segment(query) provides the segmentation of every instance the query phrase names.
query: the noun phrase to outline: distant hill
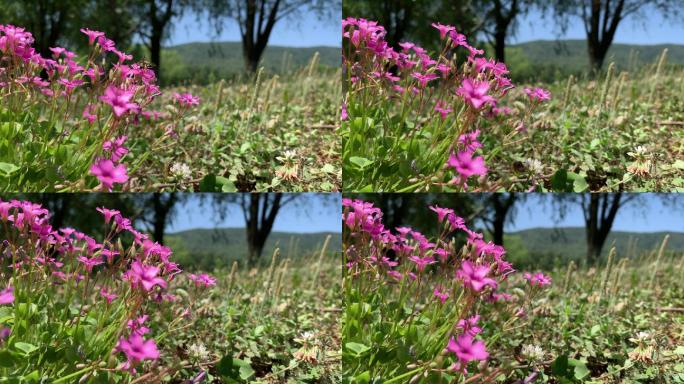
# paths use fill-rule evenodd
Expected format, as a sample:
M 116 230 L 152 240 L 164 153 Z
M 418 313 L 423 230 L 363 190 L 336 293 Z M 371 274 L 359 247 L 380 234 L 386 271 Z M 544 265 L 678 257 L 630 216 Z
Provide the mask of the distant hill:
M 234 260 L 246 262 L 248 252 L 247 247 L 245 230 L 241 228 L 220 228 L 216 229 L 194 229 L 166 235 L 166 242 L 174 251 L 175 260 L 185 268 L 194 269 L 212 270 L 216 267 L 229 268 Z M 328 248 L 328 253 L 341 252 L 341 234 L 326 232 L 302 234 L 298 233 L 272 232 L 267 240 L 262 257 L 262 262 L 268 263 L 275 248 L 279 246 L 281 257 L 290 257 L 294 259 L 310 255 L 320 249 L 327 235 L 332 235 Z
M 565 78 L 571 74 L 578 76 L 589 72 L 589 64 L 586 41 L 582 40 L 540 40 L 506 46 L 506 61 L 510 70 L 510 74 L 514 82 L 552 82 L 557 79 Z M 664 49 L 668 48 L 667 63 L 671 65 L 684 66 L 684 45 L 665 44 L 659 45 L 647 45 L 613 44 L 606 57 L 603 70 L 606 70 L 610 62 L 615 62 L 617 69 L 634 71 L 648 64 L 654 64 Z
M 212 78 L 228 78 L 240 75 L 244 72 L 244 65 L 241 42 L 210 42 L 208 43 L 190 43 L 165 48 L 162 53 L 163 67 L 163 75 L 167 82 L 176 82 L 180 80 L 185 80 L 188 75 L 192 80 L 208 81 Z M 296 47 L 268 46 L 263 55 L 261 65 L 270 73 L 285 73 L 308 65 L 315 53 L 319 53 L 319 65 L 324 67 L 337 68 L 341 65 L 341 47 L 321 46 L 300 48 Z
M 535 228 L 506 234 L 504 242 L 508 253 L 513 261 L 525 264 L 544 264 L 565 263 L 571 260 L 582 260 L 586 254 L 585 228 Z M 658 248 L 666 234 L 671 234 L 666 248 L 668 252 L 684 253 L 684 233 L 678 232 L 665 232 L 643 233 L 613 231 L 608 237 L 601 257 L 606 257 L 614 240 L 618 257 L 631 257 L 653 251 Z

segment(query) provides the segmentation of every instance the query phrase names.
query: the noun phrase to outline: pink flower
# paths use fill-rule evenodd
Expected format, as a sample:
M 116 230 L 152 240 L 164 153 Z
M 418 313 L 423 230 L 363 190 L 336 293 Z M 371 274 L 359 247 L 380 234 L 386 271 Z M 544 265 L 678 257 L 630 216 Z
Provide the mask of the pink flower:
M 440 101 L 438 101 L 434 109 L 437 112 L 441 115 L 442 120 L 446 119 L 446 116 L 453 111 L 453 110 L 449 108 L 445 108 L 447 104 L 444 104 Z
M 440 35 L 440 39 L 444 40 L 449 32 L 455 31 L 455 27 L 447 25 L 443 25 L 439 23 L 432 23 L 431 26 L 439 30 Z
M 97 116 L 92 113 L 95 106 L 91 104 L 88 104 L 84 109 L 82 115 L 88 122 L 92 124 L 97 118 Z
M 444 304 L 446 300 L 449 296 L 449 294 L 445 292 L 441 292 L 440 289 L 441 288 L 435 288 L 433 292 L 434 295 L 439 299 L 442 304 Z
M 124 183 L 128 181 L 128 177 L 126 168 L 124 164 L 115 165 L 110 159 L 101 159 L 92 165 L 90 169 L 90 173 L 98 178 L 98 179 L 104 188 L 110 191 L 114 183 Z
M 124 135 L 117 138 L 112 141 L 109 140 L 104 142 L 102 147 L 104 151 L 108 152 L 112 155 L 110 157 L 112 161 L 117 162 L 130 151 L 124 145 L 124 144 L 128 137 Z
M 98 257 L 92 258 L 88 258 L 84 256 L 78 256 L 78 261 L 84 264 L 88 272 L 92 272 L 93 267 L 103 264 L 103 263 L 102 259 Z
M 98 38 L 100 37 L 104 37 L 106 35 L 102 32 L 90 30 L 86 28 L 83 28 L 79 31 L 87 35 L 89 40 L 89 45 L 93 45 Z
M 165 280 L 157 276 L 160 268 L 152 266 L 147 266 L 136 260 L 131 265 L 130 270 L 126 272 L 126 276 L 134 287 L 141 287 L 146 291 L 150 291 L 154 286 L 158 285 L 163 288 L 166 288 L 167 284 Z
M 466 286 L 479 293 L 483 289 L 488 286 L 495 290 L 497 286 L 497 283 L 494 279 L 487 277 L 490 268 L 488 266 L 476 265 L 467 260 L 464 260 L 461 265 L 460 269 L 456 273 L 456 277 L 462 280 L 465 286 Z
M 446 217 L 450 214 L 452 214 L 455 212 L 451 209 L 447 208 L 443 208 L 436 205 L 432 206 L 429 206 L 430 210 L 431 210 L 437 213 L 438 217 L 438 221 L 441 223 L 444 219 Z
M 456 230 L 457 229 L 466 229 L 465 223 L 464 219 L 454 214 L 448 214 L 447 219 L 451 225 L 452 229 Z
M 418 72 L 414 72 L 410 75 L 415 78 L 419 81 L 421 88 L 425 88 L 428 82 L 433 80 L 437 78 L 437 75 L 436 75 L 432 73 L 426 74 L 422 74 Z
M 470 318 L 458 320 L 457 327 L 463 330 L 463 332 L 469 334 L 473 337 L 482 332 L 482 328 L 478 327 L 478 323 L 480 316 L 476 314 Z
M 112 217 L 120 215 L 120 211 L 116 210 L 108 209 L 104 207 L 99 207 L 95 210 L 103 214 L 105 219 L 105 224 L 109 223 Z
M 134 92 L 125 90 L 112 85 L 110 85 L 105 91 L 104 95 L 100 97 L 100 100 L 112 106 L 114 113 L 118 118 L 129 111 L 137 111 L 139 108 L 137 104 L 130 101 L 134 97 Z
M 534 274 L 534 275 L 527 272 L 526 271 L 523 275 L 523 277 L 527 280 L 528 280 L 531 286 L 537 286 L 541 287 L 549 285 L 553 282 L 552 281 L 551 277 L 547 276 L 540 272 Z
M 341 119 L 342 121 L 346 121 L 348 119 L 348 115 L 346 103 L 343 103 L 341 109 Z
M 486 350 L 484 342 L 479 340 L 474 340 L 473 336 L 467 333 L 459 336 L 456 340 L 452 337 L 450 339 L 447 346 L 447 350 L 456 354 L 461 364 L 466 364 L 471 361 L 475 360 L 479 361 L 483 361 L 488 358 L 488 354 Z
M 100 294 L 103 298 L 104 297 L 108 304 L 111 304 L 115 298 L 116 299 L 118 297 L 117 295 L 109 292 L 103 287 L 102 289 L 101 287 Z
M 456 155 L 452 153 L 449 158 L 447 165 L 455 169 L 459 174 L 465 178 L 467 178 L 473 175 L 486 175 L 487 171 L 483 157 L 479 156 L 474 158 L 472 152 L 464 151 L 465 152 L 460 152 Z
M 0 342 L 3 341 L 8 338 L 11 334 L 11 329 L 6 327 L 2 327 L 4 328 L 0 328 Z
M 4 290 L 0 292 L 0 305 L 9 304 L 13 303 L 15 299 L 14 295 L 13 294 L 13 287 L 9 287 Z
M 533 90 L 529 88 L 524 88 L 524 91 L 532 101 L 541 102 L 541 101 L 550 100 L 551 96 L 551 94 L 549 91 L 542 88 L 536 88 Z
M 132 334 L 137 334 L 142 336 L 148 333 L 150 329 L 144 325 L 145 321 L 149 318 L 146 314 L 133 320 L 130 320 L 126 323 L 129 329 Z
M 478 137 L 480 132 L 478 129 L 474 131 L 469 133 L 465 133 L 460 136 L 458 140 L 459 144 L 463 144 L 465 151 L 473 152 L 478 149 L 482 147 L 482 144 L 478 141 Z
M 182 106 L 188 107 L 192 106 L 196 106 L 199 105 L 200 99 L 199 97 L 196 97 L 189 93 L 175 93 L 174 96 L 175 100 Z
M 457 94 L 461 96 L 477 110 L 487 103 L 494 104 L 495 100 L 493 97 L 487 94 L 490 86 L 488 82 L 484 81 L 472 80 L 468 78 L 465 78 L 462 83 L 461 87 L 457 89 Z
M 125 354 L 130 365 L 135 365 L 144 360 L 154 360 L 158 359 L 160 355 L 154 340 L 144 340 L 143 336 L 137 333 L 132 333 L 128 339 L 120 338 L 117 347 L 116 345 L 116 350 Z
M 418 270 L 419 271 L 423 271 L 426 267 L 427 265 L 435 263 L 435 259 L 431 257 L 427 256 L 422 258 L 417 256 L 410 256 L 409 259 L 410 260 L 415 263 Z
M 201 286 L 205 287 L 214 286 L 216 285 L 216 279 L 206 274 L 198 274 L 200 275 L 189 274 L 188 277 L 190 280 L 194 282 L 196 286 Z

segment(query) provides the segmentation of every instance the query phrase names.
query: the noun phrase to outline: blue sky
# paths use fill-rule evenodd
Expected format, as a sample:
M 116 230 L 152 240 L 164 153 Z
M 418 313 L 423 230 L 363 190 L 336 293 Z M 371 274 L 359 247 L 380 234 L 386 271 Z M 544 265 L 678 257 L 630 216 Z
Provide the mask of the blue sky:
M 675 232 L 684 232 L 684 194 L 678 195 L 677 209 L 673 209 L 671 205 L 664 205 L 661 200 L 657 198 L 655 194 L 643 193 L 638 204 L 630 203 L 619 210 L 612 230 L 621 231 L 650 232 L 668 231 Z M 584 221 L 581 209 L 577 206 L 569 210 L 564 220 L 557 223 L 553 221 L 554 209 L 549 198 L 543 198 L 539 196 L 531 195 L 519 208 L 514 225 L 507 225 L 507 230 L 512 231 L 541 227 L 547 228 L 560 227 L 584 227 Z
M 330 194 L 327 200 L 316 194 L 311 194 L 303 205 L 293 203 L 282 208 L 274 224 L 274 231 L 301 233 L 307 233 L 327 231 L 336 232 L 341 232 L 341 199 L 339 194 Z M 181 207 L 173 224 L 166 229 L 170 232 L 176 232 L 196 228 L 217 228 L 214 218 L 215 214 L 208 203 L 203 208 L 199 203 L 199 199 L 193 197 L 186 205 Z M 233 204 L 225 221 L 218 223 L 218 227 L 244 227 L 245 223 L 241 209 Z
M 333 13 L 331 17 L 322 18 L 314 13 L 305 13 L 295 19 L 283 19 L 276 24 L 269 40 L 269 45 L 279 45 L 297 47 L 324 46 L 341 46 L 341 8 L 339 12 Z M 169 40 L 165 45 L 174 45 L 193 42 L 226 41 L 241 41 L 238 24 L 232 19 L 226 19 L 222 34 L 218 36 L 208 22 L 198 24 L 194 15 L 186 15 L 177 22 Z
M 639 17 L 629 16 L 618 25 L 614 43 L 623 43 L 648 45 L 669 43 L 684 44 L 684 26 L 681 15 L 677 23 L 666 19 L 659 13 L 648 10 Z M 534 40 L 555 40 L 560 31 L 557 27 L 554 19 L 548 15 L 545 20 L 538 11 L 532 11 L 525 17 L 520 19 L 516 36 L 510 39 L 510 43 L 516 43 Z M 587 39 L 583 23 L 580 18 L 575 17 L 571 20 L 567 32 L 559 37 L 562 39 Z

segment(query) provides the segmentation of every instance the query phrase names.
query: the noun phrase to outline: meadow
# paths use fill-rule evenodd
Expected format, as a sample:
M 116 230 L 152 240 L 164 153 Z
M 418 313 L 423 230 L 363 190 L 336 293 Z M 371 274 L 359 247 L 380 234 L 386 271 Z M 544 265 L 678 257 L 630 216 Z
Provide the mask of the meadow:
M 407 41 L 395 50 L 384 41 L 385 28 L 365 19 L 349 18 L 344 22 L 343 45 L 345 79 L 343 135 L 343 166 L 346 191 L 424 192 L 429 191 L 536 191 L 540 192 L 679 191 L 683 190 L 684 114 L 684 69 L 679 65 L 668 65 L 666 50 L 652 63 L 645 65 L 608 65 L 604 72 L 557 78 L 551 82 L 514 84 L 511 79 L 516 77 L 506 65 L 487 57 L 485 51 L 469 44 L 467 38 L 450 26 L 433 23 L 435 40 L 441 43 L 439 52 L 430 52 Z
M 101 215 L 105 235 L 100 240 L 70 228 L 52 229 L 47 219 L 49 212 L 36 204 L 15 200 L 0 202 L 0 219 L 6 239 L 0 247 L 0 382 L 15 383 L 51 382 L 56 383 L 216 383 L 277 382 L 331 383 L 340 381 L 340 316 L 342 301 L 339 286 L 339 263 L 324 243 L 308 255 L 282 254 L 277 250 L 262 265 L 249 269 L 235 262 L 231 268 L 205 273 L 199 271 L 185 272 L 173 260 L 173 250 L 148 240 L 147 235 L 132 228 L 129 220 L 116 211 L 102 208 L 92 214 Z
M 338 134 L 340 82 L 339 70 L 319 65 L 318 55 L 314 55 L 307 66 L 278 75 L 259 71 L 253 76 L 238 76 L 203 86 L 161 87 L 153 70 L 145 63 L 122 51 L 103 32 L 81 29 L 90 46 L 89 52 L 73 52 L 61 47 L 53 47 L 51 57 L 43 57 L 33 48 L 34 35 L 20 27 L 1 25 L 0 33 L 0 191 L 184 191 L 199 192 L 272 191 L 335 191 L 341 189 Z
M 344 383 L 353 383 L 674 383 L 684 383 L 684 286 L 680 278 L 684 262 L 684 254 L 667 250 L 667 237 L 654 251 L 637 254 L 619 254 L 613 248 L 599 266 L 578 268 L 574 263 L 548 271 L 519 271 L 506 259 L 506 250 L 485 240 L 450 209 L 430 207 L 438 230 L 436 238 L 428 238 L 414 228 L 385 229 L 382 223 L 382 212 L 367 202 L 346 199 L 344 212 L 345 292 L 345 315 L 342 328 Z

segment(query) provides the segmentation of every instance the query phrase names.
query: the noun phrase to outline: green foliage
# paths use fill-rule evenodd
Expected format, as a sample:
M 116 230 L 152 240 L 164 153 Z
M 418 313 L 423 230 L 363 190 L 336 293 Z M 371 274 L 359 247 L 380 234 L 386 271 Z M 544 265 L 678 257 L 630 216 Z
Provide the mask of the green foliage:
M 166 235 L 166 242 L 174 251 L 174 258 L 184 269 L 212 271 L 216 269 L 228 268 L 234 261 L 241 265 L 246 265 L 248 253 L 245 230 L 234 228 L 222 228 L 218 229 L 196 229 Z M 322 233 L 302 234 L 279 232 L 272 232 L 266 241 L 260 261 L 262 265 L 269 263 L 271 256 L 277 247 L 283 256 L 293 259 L 301 259 L 303 255 L 315 255 L 322 246 L 326 236 L 332 235 L 328 246 L 328 252 L 338 252 L 342 249 L 340 235 L 335 233 Z
M 201 97 L 201 108 L 195 117 L 182 127 L 178 137 L 174 143 L 148 157 L 138 169 L 139 184 L 137 188 L 145 190 L 175 190 L 215 192 L 252 191 L 336 191 L 341 189 L 342 174 L 339 164 L 340 139 L 338 134 L 340 82 L 339 71 L 332 75 L 316 67 L 314 58 L 311 65 L 285 77 L 261 75 L 258 79 L 241 79 L 217 82 L 205 87 L 197 86 L 169 89 L 168 93 L 189 91 Z M 190 173 L 174 172 L 185 167 L 189 168 Z
M 507 234 L 505 240 L 507 254 L 514 264 L 523 267 L 546 269 L 551 269 L 557 266 L 566 266 L 571 260 L 577 264 L 582 263 L 586 255 L 586 234 L 584 228 L 535 228 Z M 670 235 L 667 252 L 675 254 L 684 251 L 684 233 L 671 232 L 637 233 L 618 231 L 611 231 L 606 240 L 602 253 L 604 261 L 609 252 L 609 245 L 614 243 L 618 256 L 632 258 L 645 252 L 653 252 L 657 250 L 666 234 Z
M 162 50 L 162 60 L 163 64 L 161 78 L 163 84 L 172 85 L 192 83 L 198 85 L 209 85 L 221 79 L 232 80 L 237 80 L 245 77 L 242 44 L 238 42 L 218 42 L 214 43 L 191 43 L 169 47 Z M 284 77 L 293 75 L 297 70 L 308 65 L 315 54 L 319 55 L 319 70 L 323 73 L 327 72 L 332 76 L 339 64 L 340 47 L 313 47 L 301 48 L 274 46 L 268 45 L 261 59 L 261 65 L 268 74 L 277 74 Z
M 314 272 L 313 266 L 319 262 L 318 255 L 303 256 L 293 255 L 298 260 L 281 257 L 273 264 L 250 270 L 222 270 L 217 274 L 219 281 L 210 298 L 201 301 L 197 321 L 189 331 L 169 339 L 165 346 L 170 356 L 177 355 L 186 356 L 175 378 L 188 378 L 207 370 L 207 381 L 220 383 L 275 382 L 318 383 L 337 383 L 341 381 L 340 344 L 339 327 L 342 302 L 339 274 L 339 260 L 328 254 L 322 261 L 318 283 L 314 288 L 310 285 Z

